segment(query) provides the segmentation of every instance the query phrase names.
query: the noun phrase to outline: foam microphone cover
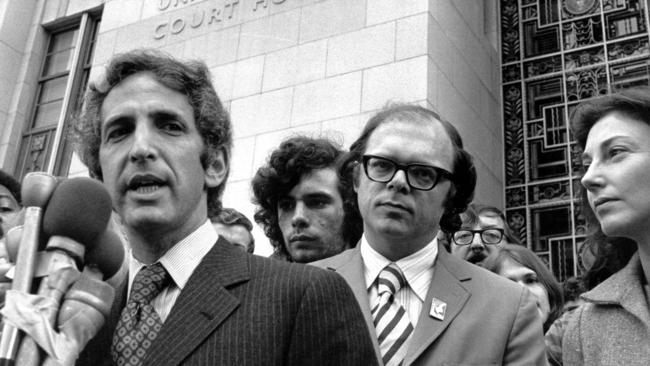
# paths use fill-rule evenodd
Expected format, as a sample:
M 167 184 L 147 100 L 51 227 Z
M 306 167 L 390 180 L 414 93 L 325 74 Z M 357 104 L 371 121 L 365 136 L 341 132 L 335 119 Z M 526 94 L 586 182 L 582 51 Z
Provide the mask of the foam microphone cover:
M 57 186 L 58 182 L 57 178 L 44 172 L 31 172 L 24 177 L 21 184 L 22 205 L 25 207 L 38 207 L 45 208 L 50 198 Z
M 111 230 L 105 230 L 96 240 L 96 245 L 86 252 L 84 261 L 86 265 L 93 265 L 102 272 L 104 280 L 109 279 L 118 272 L 122 265 L 124 258 L 124 247 L 121 240 L 115 232 Z
M 109 194 L 100 182 L 93 179 L 80 177 L 63 180 L 55 189 L 45 211 L 43 218 L 43 232 L 49 236 L 57 235 L 70 237 L 88 248 L 93 246 L 98 235 L 105 231 L 111 212 L 111 200 Z

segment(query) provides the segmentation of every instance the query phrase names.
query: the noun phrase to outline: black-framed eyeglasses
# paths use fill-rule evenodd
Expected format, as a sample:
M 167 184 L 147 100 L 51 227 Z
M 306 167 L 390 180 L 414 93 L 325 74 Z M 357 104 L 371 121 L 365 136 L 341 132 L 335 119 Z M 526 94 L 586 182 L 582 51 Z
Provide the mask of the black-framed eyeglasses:
M 492 245 L 499 244 L 502 239 L 504 234 L 504 230 L 500 228 L 489 228 L 491 229 L 475 230 L 461 230 L 454 232 L 452 238 L 455 244 L 463 246 L 464 245 L 468 245 L 472 243 L 475 234 L 479 233 L 481 239 L 484 244 L 488 245 Z
M 403 170 L 406 174 L 406 180 L 409 186 L 414 189 L 427 191 L 433 189 L 442 177 L 452 181 L 453 174 L 445 169 L 433 166 L 422 164 L 400 164 L 388 158 L 372 155 L 363 155 L 362 160 L 365 173 L 370 180 L 381 183 L 386 183 L 392 180 L 398 170 Z

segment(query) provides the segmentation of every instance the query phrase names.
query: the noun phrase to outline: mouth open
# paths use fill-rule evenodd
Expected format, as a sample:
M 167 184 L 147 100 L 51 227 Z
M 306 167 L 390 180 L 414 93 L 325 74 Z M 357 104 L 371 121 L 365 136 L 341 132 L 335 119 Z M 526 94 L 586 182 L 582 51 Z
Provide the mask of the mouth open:
M 139 194 L 149 194 L 155 192 L 162 187 L 166 183 L 161 179 L 151 175 L 137 175 L 132 178 L 129 182 L 127 187 L 129 191 L 133 191 Z

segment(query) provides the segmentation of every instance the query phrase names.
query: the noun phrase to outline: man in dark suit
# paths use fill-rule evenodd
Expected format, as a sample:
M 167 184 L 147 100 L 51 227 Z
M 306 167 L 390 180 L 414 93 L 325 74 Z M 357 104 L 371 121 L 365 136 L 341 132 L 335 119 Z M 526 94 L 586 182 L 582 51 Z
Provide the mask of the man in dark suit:
M 313 263 L 318 266 L 336 271 L 345 278 L 355 294 L 364 314 L 368 328 L 374 333 L 376 357 L 386 365 L 503 364 L 532 365 L 545 363 L 542 327 L 532 295 L 521 286 L 449 254 L 436 240 L 439 227 L 446 232 L 456 231 L 461 223 L 458 214 L 464 211 L 473 196 L 476 180 L 476 174 L 471 156 L 463 149 L 462 140 L 454 127 L 431 111 L 418 106 L 398 105 L 381 111 L 369 120 L 359 138 L 351 145 L 350 152 L 341 169 L 342 178 L 354 186 L 363 222 L 364 232 L 359 245 L 336 256 Z
M 114 209 L 119 215 L 130 246 L 128 277 L 118 289 L 112 312 L 104 327 L 85 349 L 78 361 L 80 365 L 116 364 L 121 365 L 364 365 L 373 354 L 372 345 L 359 308 L 344 281 L 337 275 L 305 266 L 282 263 L 244 253 L 219 236 L 208 219 L 208 212 L 218 212 L 229 168 L 231 133 L 229 118 L 212 87 L 206 65 L 198 62 L 183 63 L 158 52 L 139 50 L 113 57 L 101 82 L 92 84 L 86 98 L 85 110 L 75 128 L 79 155 L 95 177 L 103 182 L 111 196 Z

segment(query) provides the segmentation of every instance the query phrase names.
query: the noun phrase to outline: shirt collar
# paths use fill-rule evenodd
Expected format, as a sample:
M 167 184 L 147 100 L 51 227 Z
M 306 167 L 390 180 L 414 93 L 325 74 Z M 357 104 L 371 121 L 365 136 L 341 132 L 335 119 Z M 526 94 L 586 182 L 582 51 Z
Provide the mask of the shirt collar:
M 421 249 L 414 253 L 395 262 L 404 274 L 408 285 L 419 298 L 424 301 L 431 282 L 432 274 L 431 270 L 435 262 L 438 252 L 437 236 L 431 242 Z M 369 245 L 364 233 L 361 238 L 360 251 L 364 265 L 364 273 L 367 289 L 373 285 L 381 270 L 392 262 L 386 258 Z
M 218 235 L 211 222 L 207 220 L 200 227 L 170 248 L 159 260 L 159 261 L 167 271 L 178 288 L 182 290 L 191 275 L 204 257 L 217 241 Z M 129 294 L 131 285 L 137 272 L 146 265 L 140 262 L 133 256 L 131 251 L 129 251 Z

